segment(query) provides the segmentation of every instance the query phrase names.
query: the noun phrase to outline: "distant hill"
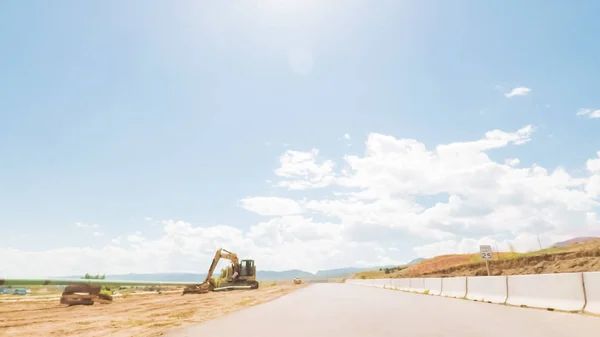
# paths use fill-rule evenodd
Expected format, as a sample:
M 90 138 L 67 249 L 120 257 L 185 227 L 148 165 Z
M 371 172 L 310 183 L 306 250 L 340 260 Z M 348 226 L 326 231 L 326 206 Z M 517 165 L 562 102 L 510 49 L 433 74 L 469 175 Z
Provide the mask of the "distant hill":
M 144 281 L 167 282 L 203 282 L 206 278 L 206 274 L 186 273 L 154 273 L 150 274 L 133 274 L 111 275 L 106 275 L 106 280 L 135 281 Z M 257 271 L 257 280 L 290 280 L 296 277 L 304 278 L 313 277 L 314 275 L 308 272 L 299 270 L 289 270 L 285 271 Z M 215 276 L 219 276 L 220 272 L 215 272 Z
M 426 260 L 428 259 L 422 258 L 417 258 L 415 259 L 414 259 L 407 263 L 406 266 L 409 266 L 417 264 Z
M 382 268 L 389 268 L 398 267 L 395 265 L 386 265 L 388 266 L 368 267 L 353 267 L 343 268 L 324 270 L 317 271 L 315 275 L 316 277 L 325 278 L 340 278 L 352 276 L 356 273 L 366 271 L 374 270 L 378 270 Z M 421 262 L 427 259 L 422 258 L 418 258 L 413 260 L 402 266 L 408 266 L 416 264 Z
M 257 271 L 257 280 L 290 280 L 296 277 L 298 277 L 302 279 L 306 279 L 314 277 L 312 273 L 300 270 L 294 269 L 296 270 L 278 271 Z
M 334 278 L 343 278 L 348 277 L 360 271 L 375 270 L 381 268 L 392 267 L 390 266 L 385 266 L 381 267 L 374 267 L 362 268 L 352 267 L 324 270 L 320 270 L 314 274 L 306 271 L 294 269 L 295 270 L 275 271 L 257 271 L 257 280 L 291 280 L 296 277 L 307 280 L 315 279 Z M 106 275 L 106 280 L 131 281 L 169 282 L 202 282 L 206 279 L 206 274 L 192 273 L 148 273 L 138 274 L 133 273 L 129 274 L 114 274 Z M 69 276 L 68 278 L 81 278 L 81 276 Z
M 340 278 L 347 277 L 361 271 L 370 270 L 375 267 L 367 268 L 347 267 L 349 268 L 342 268 L 326 270 L 320 270 L 315 273 L 314 276 L 320 278 Z
M 566 247 L 571 245 L 574 244 L 582 243 L 593 239 L 597 239 L 597 237 L 577 237 L 564 241 L 555 243 L 553 246 L 554 247 Z
M 200 283 L 204 281 L 206 277 L 206 274 L 186 273 L 149 273 L 147 274 L 124 274 L 106 275 L 106 280 L 131 281 L 140 281 L 163 282 L 198 282 Z

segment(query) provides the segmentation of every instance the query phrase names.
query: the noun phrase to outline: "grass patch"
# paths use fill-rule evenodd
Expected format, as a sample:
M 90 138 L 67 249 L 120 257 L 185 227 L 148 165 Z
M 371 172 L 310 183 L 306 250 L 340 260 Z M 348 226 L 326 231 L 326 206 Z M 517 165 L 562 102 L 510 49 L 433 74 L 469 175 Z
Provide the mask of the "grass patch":
M 424 294 L 428 295 L 430 292 L 429 288 L 428 290 L 427 288 L 424 292 Z
M 250 299 L 246 299 L 236 303 L 236 305 L 243 306 L 247 306 L 252 304 L 254 302 Z
M 274 282 L 269 285 L 271 286 L 276 286 L 277 284 L 278 283 Z
M 99 296 L 100 298 L 112 301 L 113 299 L 113 292 L 104 288 L 100 290 Z
M 145 325 L 152 323 L 152 321 L 146 320 L 135 320 L 130 318 L 126 321 L 111 321 L 111 327 L 114 328 L 133 327 Z
M 157 322 L 152 324 L 151 327 L 173 327 L 178 326 L 182 323 L 176 322 Z
M 169 318 L 180 319 L 184 319 L 189 318 L 193 316 L 195 312 L 196 311 L 192 309 L 190 310 L 189 310 L 178 312 L 173 313 L 168 316 Z

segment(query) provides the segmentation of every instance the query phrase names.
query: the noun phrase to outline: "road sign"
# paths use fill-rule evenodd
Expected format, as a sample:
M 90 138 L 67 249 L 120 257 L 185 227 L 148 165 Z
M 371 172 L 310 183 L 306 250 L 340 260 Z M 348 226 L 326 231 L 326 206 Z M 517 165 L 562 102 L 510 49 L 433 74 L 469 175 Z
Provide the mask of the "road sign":
M 480 245 L 480 254 L 483 259 L 488 260 L 492 260 L 492 249 L 490 245 Z

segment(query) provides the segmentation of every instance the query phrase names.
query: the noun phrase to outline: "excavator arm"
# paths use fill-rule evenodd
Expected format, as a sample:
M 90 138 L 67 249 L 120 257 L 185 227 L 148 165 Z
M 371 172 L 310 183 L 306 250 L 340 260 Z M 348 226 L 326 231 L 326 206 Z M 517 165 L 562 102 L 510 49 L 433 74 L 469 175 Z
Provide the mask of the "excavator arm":
M 233 272 L 235 276 L 237 271 L 239 274 L 239 260 L 236 254 L 221 248 L 216 251 L 216 252 L 208 272 L 207 277 L 205 282 L 207 282 L 211 279 L 215 269 L 217 265 L 221 258 L 227 259 L 231 261 L 233 265 Z

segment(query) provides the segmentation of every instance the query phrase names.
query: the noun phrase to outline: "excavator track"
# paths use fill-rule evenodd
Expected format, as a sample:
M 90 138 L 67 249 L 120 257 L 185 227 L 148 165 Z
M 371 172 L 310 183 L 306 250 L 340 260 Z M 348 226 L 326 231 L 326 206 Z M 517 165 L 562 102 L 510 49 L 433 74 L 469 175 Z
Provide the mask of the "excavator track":
M 259 282 L 257 281 L 247 281 L 250 283 L 251 287 L 251 289 L 258 289 L 259 287 Z
M 240 281 L 230 282 L 226 282 L 220 283 L 218 287 L 214 287 L 220 291 L 225 290 L 235 290 L 236 288 L 237 287 L 244 287 L 243 289 L 252 289 L 250 290 L 258 289 L 259 285 L 259 282 L 254 280 L 238 280 Z M 237 288 L 237 289 L 241 289 L 243 288 Z M 226 289 L 227 288 L 231 288 L 230 289 Z

